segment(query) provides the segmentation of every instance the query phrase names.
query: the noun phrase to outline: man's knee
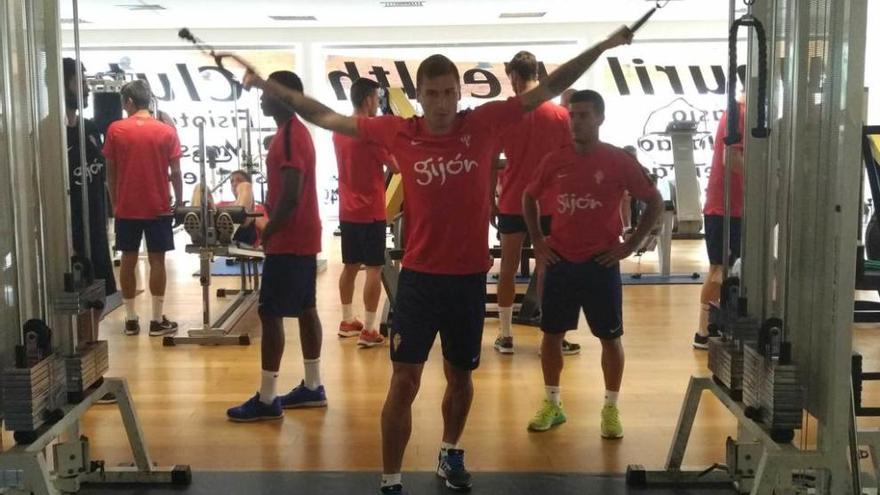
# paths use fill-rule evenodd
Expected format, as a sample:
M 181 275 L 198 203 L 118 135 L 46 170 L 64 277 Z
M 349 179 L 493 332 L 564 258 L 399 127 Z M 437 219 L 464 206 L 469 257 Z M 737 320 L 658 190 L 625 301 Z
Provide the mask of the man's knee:
M 414 399 L 420 387 L 421 371 L 421 365 L 416 365 L 395 363 L 390 386 L 390 394 L 402 401 L 408 401 L 410 404 Z

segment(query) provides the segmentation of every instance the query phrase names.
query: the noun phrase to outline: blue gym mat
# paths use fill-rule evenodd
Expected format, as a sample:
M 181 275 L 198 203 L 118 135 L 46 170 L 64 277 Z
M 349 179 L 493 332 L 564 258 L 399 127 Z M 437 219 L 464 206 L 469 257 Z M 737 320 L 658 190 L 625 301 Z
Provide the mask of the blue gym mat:
M 240 265 L 238 262 L 227 266 L 226 260 L 231 258 L 221 257 L 216 257 L 211 264 L 211 276 L 239 276 L 241 272 Z M 198 276 L 201 274 L 197 270 L 192 276 Z M 262 275 L 262 263 L 259 263 L 260 268 L 260 272 Z

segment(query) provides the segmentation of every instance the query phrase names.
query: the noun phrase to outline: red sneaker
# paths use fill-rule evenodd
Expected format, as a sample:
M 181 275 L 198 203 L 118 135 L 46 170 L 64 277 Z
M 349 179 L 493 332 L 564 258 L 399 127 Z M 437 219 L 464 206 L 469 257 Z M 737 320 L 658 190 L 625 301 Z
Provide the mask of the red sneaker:
M 339 328 L 338 335 L 345 338 L 350 337 L 354 337 L 359 336 L 364 328 L 363 323 L 362 323 L 356 319 L 351 322 L 341 321 Z
M 359 335 L 358 344 L 361 347 L 372 347 L 380 345 L 384 342 L 384 338 L 378 331 L 372 330 L 372 331 L 364 329 Z

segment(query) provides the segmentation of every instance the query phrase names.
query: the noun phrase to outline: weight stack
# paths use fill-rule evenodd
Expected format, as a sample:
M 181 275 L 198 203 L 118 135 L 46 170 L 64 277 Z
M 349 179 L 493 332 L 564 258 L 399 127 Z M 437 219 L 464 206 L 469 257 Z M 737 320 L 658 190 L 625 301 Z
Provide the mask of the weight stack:
M 746 344 L 755 344 L 758 340 L 758 336 L 761 326 L 760 320 L 750 317 L 737 317 L 726 323 L 724 327 L 731 336 L 736 340 Z
M 60 409 L 66 402 L 65 362 L 59 355 L 52 354 L 29 368 L 10 368 L 3 371 L 2 386 L 5 424 L 7 431 L 34 431 L 46 423 L 50 412 Z
M 97 341 L 83 346 L 77 354 L 66 358 L 67 384 L 67 392 L 72 402 L 77 402 L 84 392 L 90 388 L 102 378 L 109 368 L 109 354 L 107 341 Z
M 802 427 L 803 390 L 799 383 L 796 364 L 780 365 L 777 358 L 768 358 L 760 354 L 755 345 L 745 345 L 744 352 L 743 401 L 746 407 L 757 411 L 758 415 L 755 420 L 771 430 L 796 430 Z
M 729 340 L 723 337 L 713 337 L 709 339 L 708 358 L 708 366 L 715 379 L 728 389 L 731 395 L 737 399 L 743 388 L 743 359 L 742 344 L 734 340 Z

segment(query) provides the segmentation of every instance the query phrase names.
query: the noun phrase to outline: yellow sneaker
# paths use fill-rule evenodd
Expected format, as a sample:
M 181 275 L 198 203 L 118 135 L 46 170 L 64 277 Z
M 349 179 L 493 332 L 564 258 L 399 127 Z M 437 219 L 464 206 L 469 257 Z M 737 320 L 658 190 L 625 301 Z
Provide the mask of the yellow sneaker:
M 601 436 L 606 439 L 619 439 L 624 436 L 623 429 L 619 416 L 619 411 L 616 405 L 606 404 L 603 408 L 601 414 Z
M 561 405 L 558 406 L 546 399 L 544 399 L 542 407 L 530 421 L 528 425 L 528 430 L 538 432 L 546 431 L 553 427 L 566 422 L 566 417 Z

